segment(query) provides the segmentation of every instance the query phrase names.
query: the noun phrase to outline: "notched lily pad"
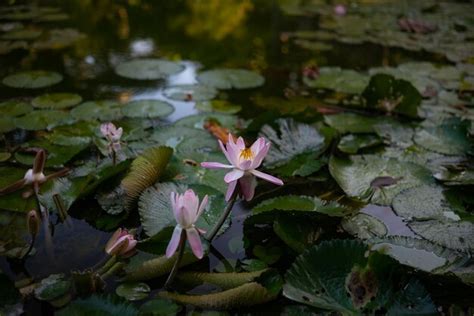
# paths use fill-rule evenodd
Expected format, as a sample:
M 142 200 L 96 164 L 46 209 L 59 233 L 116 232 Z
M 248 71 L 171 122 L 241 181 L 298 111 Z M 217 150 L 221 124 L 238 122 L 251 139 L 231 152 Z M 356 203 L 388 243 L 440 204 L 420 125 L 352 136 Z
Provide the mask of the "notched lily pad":
M 96 101 L 88 101 L 81 104 L 75 107 L 71 110 L 71 114 L 75 119 L 80 120 L 89 121 L 94 119 L 98 119 L 102 121 L 109 121 L 116 120 L 122 117 L 122 110 L 120 105 L 118 102 L 110 100 L 98 100 Z
M 145 299 L 149 295 L 150 291 L 150 287 L 145 283 L 131 282 L 127 282 L 119 285 L 116 289 L 116 293 L 117 295 L 126 299 L 130 301 L 133 301 Z
M 42 88 L 54 85 L 62 81 L 63 77 L 60 73 L 55 72 L 40 70 L 34 70 L 32 71 L 28 71 L 20 72 L 9 75 L 2 80 L 3 84 L 9 87 L 16 88 L 24 88 L 31 89 Z
M 135 118 L 149 118 L 164 117 L 174 112 L 174 107 L 170 104 L 166 102 L 158 100 L 138 100 L 127 103 L 123 108 L 122 111 L 125 116 Z
M 205 101 L 213 99 L 217 95 L 218 91 L 214 88 L 209 86 L 196 84 L 194 85 L 179 85 L 171 86 L 165 89 L 163 93 L 167 98 L 180 101 Z
M 37 110 L 20 117 L 14 119 L 15 126 L 26 130 L 35 130 L 50 129 L 56 126 L 69 123 L 71 119 L 68 112 L 61 111 L 57 110 Z
M 152 80 L 163 79 L 171 75 L 180 72 L 185 68 L 183 66 L 177 63 L 165 60 L 157 59 L 136 59 L 119 64 L 115 69 L 116 74 L 123 77 L 131 79 L 142 80 Z
M 44 94 L 37 97 L 32 100 L 32 105 L 37 108 L 59 109 L 68 108 L 74 106 L 78 104 L 82 101 L 82 97 L 80 95 L 72 93 L 47 93 L 49 94 Z
M 230 89 L 234 88 L 237 89 L 254 88 L 263 85 L 265 80 L 264 77 L 257 73 L 248 70 L 242 69 L 230 69 L 225 68 L 221 69 L 217 69 L 205 71 L 200 73 L 197 78 L 198 81 L 203 84 L 209 86 L 219 89 Z

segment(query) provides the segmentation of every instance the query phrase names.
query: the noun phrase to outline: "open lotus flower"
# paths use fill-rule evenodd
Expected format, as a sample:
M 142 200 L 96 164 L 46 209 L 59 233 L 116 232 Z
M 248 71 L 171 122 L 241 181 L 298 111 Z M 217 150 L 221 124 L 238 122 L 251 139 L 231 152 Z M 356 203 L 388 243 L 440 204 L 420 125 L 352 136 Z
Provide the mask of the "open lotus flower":
M 205 232 L 195 227 L 195 223 L 206 207 L 208 202 L 208 195 L 204 196 L 200 205 L 198 196 L 194 192 L 193 190 L 189 189 L 182 195 L 172 192 L 171 195 L 171 203 L 173 211 L 177 224 L 175 228 L 171 239 L 166 250 L 166 255 L 169 259 L 175 253 L 180 243 L 182 231 L 185 230 L 188 241 L 195 256 L 200 260 L 203 256 L 203 248 L 199 234 Z
M 115 255 L 120 256 L 126 258 L 132 255 L 134 252 L 137 241 L 132 234 L 131 234 L 125 229 L 119 228 L 111 237 L 107 243 L 105 247 L 105 252 L 110 255 Z
M 218 162 L 202 162 L 201 167 L 215 169 L 217 168 L 234 169 L 226 174 L 224 178 L 225 182 L 229 185 L 227 190 L 226 197 L 227 202 L 231 198 L 238 182 L 240 186 L 241 193 L 248 202 L 254 197 L 255 188 L 257 183 L 255 177 L 258 177 L 277 185 L 283 185 L 283 181 L 275 177 L 257 170 L 270 149 L 271 143 L 266 141 L 262 136 L 254 142 L 249 148 L 246 148 L 243 138 L 239 137 L 235 143 L 230 133 L 226 146 L 219 139 L 219 144 L 230 165 L 223 164 Z

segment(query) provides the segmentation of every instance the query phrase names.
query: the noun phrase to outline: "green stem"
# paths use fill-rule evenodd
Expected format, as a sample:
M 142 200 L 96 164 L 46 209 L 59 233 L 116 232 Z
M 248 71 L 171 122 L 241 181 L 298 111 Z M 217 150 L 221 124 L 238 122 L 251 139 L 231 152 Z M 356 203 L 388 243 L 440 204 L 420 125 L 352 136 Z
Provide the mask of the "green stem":
M 118 272 L 124 267 L 124 263 L 120 262 L 116 262 L 113 266 L 104 273 L 100 275 L 103 280 L 105 280 L 114 275 Z
M 26 253 L 22 256 L 21 260 L 24 260 L 29 254 L 32 250 L 36 239 L 36 235 L 32 235 L 31 241 L 28 249 Z
M 181 233 L 180 240 L 177 251 L 178 253 L 176 260 L 164 285 L 164 288 L 167 289 L 173 281 L 178 271 L 180 263 L 182 259 L 184 252 L 185 248 L 186 236 L 186 231 L 183 229 Z
M 117 257 L 115 256 L 111 256 L 107 255 L 98 263 L 93 267 L 93 270 L 97 270 L 98 275 L 99 274 L 103 274 L 109 270 L 117 261 Z
M 214 239 L 220 229 L 229 215 L 236 201 L 238 194 L 238 187 L 237 187 L 234 192 L 225 209 L 218 221 L 217 223 L 212 229 L 205 237 L 206 240 L 210 242 Z

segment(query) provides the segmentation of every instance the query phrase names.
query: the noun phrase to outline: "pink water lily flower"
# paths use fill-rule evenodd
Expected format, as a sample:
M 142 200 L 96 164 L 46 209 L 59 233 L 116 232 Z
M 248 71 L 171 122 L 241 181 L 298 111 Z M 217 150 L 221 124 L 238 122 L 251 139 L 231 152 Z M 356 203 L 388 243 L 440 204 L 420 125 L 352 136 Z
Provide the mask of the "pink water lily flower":
M 132 234 L 131 234 L 125 229 L 119 228 L 111 237 L 105 246 L 105 250 L 107 254 L 120 256 L 125 258 L 130 256 L 134 253 L 137 242 Z
M 248 202 L 253 198 L 257 182 L 255 176 L 278 185 L 283 185 L 283 181 L 275 177 L 257 170 L 270 149 L 271 143 L 266 141 L 264 137 L 257 139 L 251 146 L 247 148 L 242 137 L 239 137 L 235 143 L 233 138 L 229 133 L 228 141 L 225 146 L 219 139 L 219 144 L 230 165 L 223 164 L 218 162 L 202 162 L 201 166 L 205 168 L 217 169 L 221 168 L 234 169 L 225 175 L 224 180 L 228 185 L 226 196 L 227 201 L 231 198 L 238 182 L 240 186 L 241 193 Z
M 171 195 L 171 204 L 177 224 L 175 228 L 171 239 L 166 250 L 166 256 L 169 258 L 173 256 L 177 249 L 180 242 L 182 231 L 185 230 L 187 239 L 195 256 L 200 260 L 203 256 L 203 248 L 199 234 L 206 233 L 194 226 L 199 217 L 204 211 L 208 202 L 208 195 L 204 196 L 200 205 L 198 196 L 190 188 L 182 195 L 172 192 Z
M 120 140 L 122 136 L 123 132 L 123 128 L 117 128 L 113 123 L 109 122 L 110 123 L 105 123 L 101 124 L 100 129 L 100 130 L 102 134 L 109 142 L 109 150 L 117 152 L 121 149 L 121 145 Z

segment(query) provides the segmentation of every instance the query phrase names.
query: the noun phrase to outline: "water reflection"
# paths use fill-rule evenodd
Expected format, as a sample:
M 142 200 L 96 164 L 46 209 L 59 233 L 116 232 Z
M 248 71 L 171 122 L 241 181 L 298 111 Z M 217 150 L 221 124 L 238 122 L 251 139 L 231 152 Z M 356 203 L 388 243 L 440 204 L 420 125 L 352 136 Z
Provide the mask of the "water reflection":
M 362 208 L 361 212 L 372 216 L 382 221 L 386 225 L 388 232 L 388 236 L 402 236 L 417 237 L 406 224 L 401 217 L 397 216 L 393 211 L 391 207 L 387 206 L 381 206 L 372 204 Z

